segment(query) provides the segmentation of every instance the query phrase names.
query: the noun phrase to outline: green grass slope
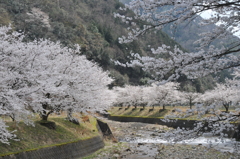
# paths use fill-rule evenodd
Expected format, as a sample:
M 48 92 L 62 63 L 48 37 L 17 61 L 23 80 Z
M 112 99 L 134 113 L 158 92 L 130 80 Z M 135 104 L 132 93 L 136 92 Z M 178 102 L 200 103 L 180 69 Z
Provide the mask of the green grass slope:
M 7 122 L 10 131 L 16 130 L 15 135 L 16 133 L 18 141 L 11 140 L 9 145 L 0 143 L 0 156 L 26 151 L 29 151 L 45 147 L 49 147 L 52 146 L 75 142 L 81 140 L 88 139 L 95 136 L 99 135 L 96 125 L 96 119 L 91 117 L 90 122 L 82 123 L 79 125 L 74 124 L 66 120 L 62 117 L 53 117 L 49 118 L 49 122 L 56 122 L 56 129 L 54 130 L 41 125 L 42 121 L 35 121 L 35 126 L 28 126 L 22 122 L 18 123 L 14 122 Z
M 152 117 L 161 118 L 170 113 L 172 109 L 173 108 L 168 108 L 164 110 L 163 111 L 162 107 L 155 107 L 153 110 L 152 107 L 145 107 L 145 109 L 142 109 L 142 107 L 137 107 L 136 109 L 133 107 L 128 107 L 130 108 L 124 107 L 112 107 L 109 111 L 109 113 L 113 116 L 122 116 L 139 117 Z

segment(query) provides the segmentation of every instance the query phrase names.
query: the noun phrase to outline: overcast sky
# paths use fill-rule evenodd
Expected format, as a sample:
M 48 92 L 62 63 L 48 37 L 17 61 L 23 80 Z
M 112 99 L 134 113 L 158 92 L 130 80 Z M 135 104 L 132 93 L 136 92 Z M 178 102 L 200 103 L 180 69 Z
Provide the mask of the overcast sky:
M 210 16 L 214 16 L 214 12 L 210 10 L 208 10 L 206 11 L 201 13 L 200 15 L 201 17 L 206 19 L 212 17 Z M 239 37 L 240 39 L 240 29 L 236 27 L 236 31 L 237 30 L 239 31 L 234 34 L 234 35 Z

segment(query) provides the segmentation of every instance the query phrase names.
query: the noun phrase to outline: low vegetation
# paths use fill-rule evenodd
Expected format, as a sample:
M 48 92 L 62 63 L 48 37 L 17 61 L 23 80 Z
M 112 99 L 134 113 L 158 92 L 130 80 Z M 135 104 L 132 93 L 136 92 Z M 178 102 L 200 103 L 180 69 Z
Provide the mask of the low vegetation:
M 41 124 L 46 123 L 46 122 L 41 121 L 37 118 L 34 123 L 35 126 L 28 126 L 22 122 L 16 123 L 18 122 L 11 122 L 10 119 L 7 123 L 8 127 L 9 125 L 9 130 L 12 131 L 16 130 L 15 134 L 17 135 L 17 141 L 11 140 L 9 145 L 0 143 L 0 156 L 16 153 L 24 151 L 29 151 L 45 147 L 49 147 L 55 145 L 59 145 L 74 142 L 81 140 L 87 139 L 98 135 L 98 131 L 96 125 L 96 119 L 89 116 L 89 121 L 83 122 L 82 123 L 80 119 L 80 125 L 73 124 L 67 120 L 65 120 L 64 116 L 50 116 L 48 123 L 56 123 L 56 129 L 51 129 Z M 7 120 L 9 119 L 4 119 Z

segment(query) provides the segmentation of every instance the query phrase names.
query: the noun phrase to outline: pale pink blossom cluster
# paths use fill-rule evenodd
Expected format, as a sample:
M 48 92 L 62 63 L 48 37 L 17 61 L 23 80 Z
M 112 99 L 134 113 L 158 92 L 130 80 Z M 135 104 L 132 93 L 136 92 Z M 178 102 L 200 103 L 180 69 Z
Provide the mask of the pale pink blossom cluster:
M 48 111 L 48 114 L 62 110 L 71 110 L 71 112 L 102 111 L 110 107 L 116 96 L 108 89 L 108 85 L 114 80 L 108 76 L 108 72 L 104 72 L 97 64 L 87 60 L 85 56 L 80 55 L 80 46 L 75 44 L 75 48 L 62 47 L 59 42 L 55 43 L 48 40 L 41 39 L 26 43 L 22 42 L 24 35 L 12 30 L 10 26 L 8 27 L 0 27 L 0 116 L 8 116 L 17 121 L 22 121 L 28 124 L 34 124 L 30 119 L 34 111 L 42 115 Z M 12 139 L 14 136 L 6 130 L 6 126 L 0 118 L 0 142 L 8 143 L 8 139 Z

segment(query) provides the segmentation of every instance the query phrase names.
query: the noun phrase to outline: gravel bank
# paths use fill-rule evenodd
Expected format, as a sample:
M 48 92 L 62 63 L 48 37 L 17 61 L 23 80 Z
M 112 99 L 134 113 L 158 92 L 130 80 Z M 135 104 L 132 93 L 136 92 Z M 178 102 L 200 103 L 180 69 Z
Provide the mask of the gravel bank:
M 163 132 L 170 128 L 163 126 L 154 124 L 136 123 L 132 122 L 128 123 L 123 123 L 104 119 L 110 127 L 114 135 L 118 139 L 119 143 L 112 143 L 108 142 L 108 145 L 102 150 L 94 154 L 92 158 L 97 159 L 239 159 L 240 155 L 235 153 L 223 152 L 218 151 L 212 148 L 208 148 L 201 145 L 188 145 L 178 144 L 173 145 L 158 143 L 136 143 L 133 141 L 137 138 L 147 138 L 150 136 L 157 139 L 161 134 Z

